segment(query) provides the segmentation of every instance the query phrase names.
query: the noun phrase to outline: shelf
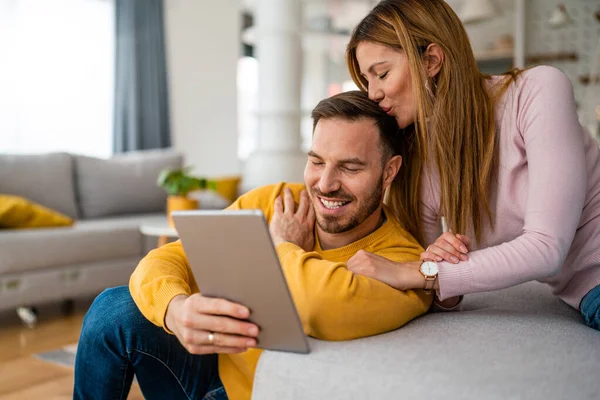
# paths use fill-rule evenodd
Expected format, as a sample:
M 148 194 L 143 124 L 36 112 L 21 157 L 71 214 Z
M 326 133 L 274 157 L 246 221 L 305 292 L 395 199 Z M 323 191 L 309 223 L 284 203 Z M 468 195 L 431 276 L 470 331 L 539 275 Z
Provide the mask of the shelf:
M 509 50 L 502 49 L 504 50 L 498 50 L 481 52 L 475 53 L 475 57 L 477 62 L 512 62 L 513 58 L 513 49 L 507 49 Z
M 600 73 L 599 75 L 595 75 L 593 79 L 592 80 L 591 75 L 587 74 L 589 75 L 581 75 L 579 78 L 580 83 L 584 85 L 595 84 L 600 84 Z
M 555 53 L 551 53 L 533 54 L 527 55 L 526 59 L 526 63 L 528 64 L 545 63 L 555 61 L 578 61 L 578 54 L 574 52 L 557 52 Z
M 573 52 L 559 52 L 555 53 L 529 54 L 526 58 L 527 65 L 547 62 L 560 61 L 577 61 L 579 57 L 577 53 Z M 508 63 L 513 61 L 513 49 L 508 50 L 500 50 L 475 53 L 475 58 L 478 63 Z

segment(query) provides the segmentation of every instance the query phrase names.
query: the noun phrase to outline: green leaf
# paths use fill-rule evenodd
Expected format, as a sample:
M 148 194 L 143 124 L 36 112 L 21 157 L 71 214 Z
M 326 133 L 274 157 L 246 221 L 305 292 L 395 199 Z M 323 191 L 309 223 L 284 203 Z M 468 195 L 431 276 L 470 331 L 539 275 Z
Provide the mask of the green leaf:
M 186 196 L 190 191 L 209 188 L 216 189 L 216 182 L 190 175 L 191 168 L 193 167 L 189 166 L 181 169 L 165 169 L 161 170 L 157 179 L 157 185 L 164 189 L 169 195 Z

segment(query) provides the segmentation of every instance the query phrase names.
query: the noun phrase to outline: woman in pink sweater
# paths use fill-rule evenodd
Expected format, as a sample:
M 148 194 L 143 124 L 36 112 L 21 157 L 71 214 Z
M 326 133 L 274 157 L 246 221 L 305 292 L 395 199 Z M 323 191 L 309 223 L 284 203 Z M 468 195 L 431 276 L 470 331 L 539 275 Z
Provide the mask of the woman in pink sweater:
M 501 289 L 533 280 L 546 282 L 558 297 L 574 308 L 580 309 L 587 324 L 599 330 L 600 320 L 600 172 L 598 144 L 582 127 L 578 121 L 572 87 L 568 78 L 558 69 L 542 66 L 497 76 L 487 76 L 479 71 L 468 37 L 458 17 L 443 0 L 385 0 L 378 4 L 357 26 L 347 47 L 347 62 L 354 81 L 387 112 L 395 117 L 406 138 L 402 169 L 389 193 L 388 202 L 405 226 L 428 250 L 422 255 L 423 263 L 398 264 L 362 251 L 348 263 L 355 273 L 373 277 L 400 289 L 433 288 L 437 290 L 438 304 L 444 308 L 456 306 L 464 294 Z M 442 234 L 441 222 L 443 215 L 451 232 Z

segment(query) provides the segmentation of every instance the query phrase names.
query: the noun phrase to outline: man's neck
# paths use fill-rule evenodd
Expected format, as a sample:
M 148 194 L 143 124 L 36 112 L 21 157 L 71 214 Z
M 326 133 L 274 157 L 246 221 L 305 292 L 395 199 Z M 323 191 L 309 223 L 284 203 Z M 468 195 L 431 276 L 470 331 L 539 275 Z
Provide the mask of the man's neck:
M 321 249 L 325 250 L 329 250 L 344 247 L 365 237 L 374 232 L 382 226 L 386 219 L 386 218 L 381 206 L 358 226 L 349 231 L 335 234 L 328 233 L 324 231 L 317 224 L 317 234 Z

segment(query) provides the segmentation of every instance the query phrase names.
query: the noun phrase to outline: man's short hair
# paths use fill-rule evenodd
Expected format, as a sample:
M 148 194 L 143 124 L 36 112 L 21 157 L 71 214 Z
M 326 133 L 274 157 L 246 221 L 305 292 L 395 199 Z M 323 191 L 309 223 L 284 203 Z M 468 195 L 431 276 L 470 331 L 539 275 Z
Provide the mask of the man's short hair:
M 318 122 L 322 119 L 338 119 L 350 121 L 354 121 L 362 119 L 372 119 L 376 124 L 380 133 L 380 144 L 385 162 L 394 155 L 400 154 L 400 146 L 402 138 L 402 134 L 394 117 L 390 116 L 379 107 L 377 103 L 368 98 L 368 93 L 361 91 L 355 90 L 340 93 L 323 100 L 319 102 L 312 112 L 313 126 L 313 134 Z

